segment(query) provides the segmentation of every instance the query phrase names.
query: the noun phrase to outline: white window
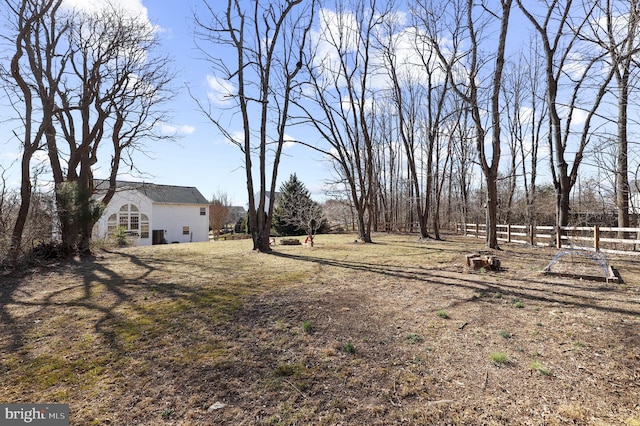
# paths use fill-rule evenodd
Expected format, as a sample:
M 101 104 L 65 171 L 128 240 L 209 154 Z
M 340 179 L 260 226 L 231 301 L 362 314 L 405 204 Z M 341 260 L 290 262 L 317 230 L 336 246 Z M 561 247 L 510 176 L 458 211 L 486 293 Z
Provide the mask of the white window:
M 189 226 L 183 226 L 183 230 L 182 234 L 185 235 L 189 235 L 190 233 Z
M 206 209 L 205 207 L 201 207 L 200 210 L 200 215 L 202 216 L 206 216 Z
M 108 235 L 113 236 L 116 232 L 118 228 L 122 228 L 127 235 L 134 236 L 138 236 L 141 238 L 149 238 L 149 219 L 147 215 L 139 213 L 139 210 L 137 206 L 132 204 L 125 204 L 120 208 L 118 213 L 115 213 L 108 217 L 107 226 Z
M 150 230 L 148 216 L 144 214 L 140 214 L 140 238 L 149 238 L 149 228 Z
M 116 231 L 117 231 L 118 225 L 117 213 L 113 213 L 115 214 L 110 215 L 107 222 L 107 232 L 109 236 L 111 236 L 115 235 Z

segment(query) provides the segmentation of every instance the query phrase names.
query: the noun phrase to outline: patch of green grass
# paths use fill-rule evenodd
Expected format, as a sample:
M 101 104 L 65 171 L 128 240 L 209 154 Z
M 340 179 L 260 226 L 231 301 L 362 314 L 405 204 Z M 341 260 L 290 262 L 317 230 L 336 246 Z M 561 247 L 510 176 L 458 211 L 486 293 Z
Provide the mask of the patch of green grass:
M 529 364 L 529 368 L 536 371 L 545 376 L 550 376 L 551 374 L 550 370 L 547 369 L 544 365 L 537 361 L 533 361 Z
M 161 417 L 164 419 L 168 419 L 174 412 L 175 411 L 171 408 L 165 408 L 161 413 Z
M 350 341 L 341 345 L 340 349 L 342 350 L 340 351 L 350 354 L 354 354 L 355 352 L 355 347 Z
M 505 365 L 509 363 L 507 356 L 504 352 L 492 352 L 490 355 L 490 359 L 493 364 L 498 365 Z
M 419 343 L 423 341 L 423 339 L 419 334 L 415 333 L 410 333 L 406 335 L 406 339 L 410 344 L 414 344 Z
M 312 333 L 314 330 L 314 326 L 312 322 L 310 321 L 304 321 L 302 325 L 303 331 L 306 333 Z
M 520 309 L 525 307 L 525 304 L 524 303 L 520 301 L 516 301 L 514 304 L 515 307 Z
M 512 334 L 509 333 L 509 332 L 502 330 L 501 329 L 498 333 L 500 336 L 506 339 L 508 339 L 512 338 Z
M 449 316 L 446 310 L 440 310 L 436 312 L 437 316 L 444 319 L 448 319 L 449 317 Z

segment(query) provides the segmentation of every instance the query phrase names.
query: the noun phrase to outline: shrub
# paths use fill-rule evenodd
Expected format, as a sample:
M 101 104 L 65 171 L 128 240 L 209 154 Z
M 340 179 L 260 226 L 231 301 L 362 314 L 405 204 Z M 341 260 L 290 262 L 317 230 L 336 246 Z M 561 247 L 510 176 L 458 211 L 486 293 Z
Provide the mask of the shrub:
M 491 352 L 490 357 L 491 361 L 496 365 L 504 365 L 508 363 L 508 360 L 506 354 L 502 352 Z
M 439 310 L 438 312 L 437 310 L 437 315 L 442 318 L 444 319 L 448 319 L 449 317 L 448 312 L 447 314 L 446 310 Z

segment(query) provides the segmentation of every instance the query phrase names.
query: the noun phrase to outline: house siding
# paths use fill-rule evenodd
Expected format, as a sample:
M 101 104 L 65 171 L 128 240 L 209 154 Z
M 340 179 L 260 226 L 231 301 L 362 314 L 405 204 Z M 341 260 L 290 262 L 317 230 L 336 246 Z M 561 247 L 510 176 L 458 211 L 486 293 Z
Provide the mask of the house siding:
M 124 205 L 131 204 L 136 206 L 140 215 L 145 214 L 149 220 L 149 229 L 148 238 L 144 238 L 140 235 L 129 238 L 134 245 L 143 246 L 151 245 L 153 241 L 153 230 L 164 230 L 164 238 L 167 243 L 205 242 L 209 240 L 209 214 L 208 203 L 193 202 L 189 203 L 175 203 L 154 201 L 137 189 L 124 189 L 116 192 L 94 228 L 93 238 L 113 238 L 115 235 L 109 235 L 108 226 L 108 220 L 111 215 L 119 213 Z M 188 227 L 188 234 L 183 233 L 184 227 Z M 186 188 L 188 192 L 194 188 Z M 201 208 L 205 214 L 201 215 Z M 200 194 L 201 199 L 206 201 Z
M 179 243 L 208 241 L 209 229 L 208 205 L 157 204 L 154 204 L 153 217 L 151 224 L 151 229 L 156 230 L 160 229 L 165 231 L 165 238 L 168 243 L 179 242 Z M 183 235 L 183 227 L 188 227 L 190 232 L 186 235 Z M 205 215 L 200 215 L 200 208 L 205 208 Z

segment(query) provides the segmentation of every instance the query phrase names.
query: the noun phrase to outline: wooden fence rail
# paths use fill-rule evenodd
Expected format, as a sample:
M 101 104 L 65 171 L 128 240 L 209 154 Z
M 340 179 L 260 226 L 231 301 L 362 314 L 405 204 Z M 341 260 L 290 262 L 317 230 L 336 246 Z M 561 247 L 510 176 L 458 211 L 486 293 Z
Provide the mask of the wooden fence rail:
M 554 246 L 558 248 L 567 247 L 572 247 L 591 250 L 598 252 L 604 252 L 626 254 L 640 254 L 640 228 L 596 227 L 569 227 L 518 225 L 497 225 L 498 241 L 543 246 Z M 479 238 L 486 237 L 486 225 L 475 223 L 457 223 L 456 228 L 457 233 L 467 236 Z

